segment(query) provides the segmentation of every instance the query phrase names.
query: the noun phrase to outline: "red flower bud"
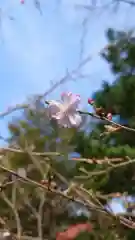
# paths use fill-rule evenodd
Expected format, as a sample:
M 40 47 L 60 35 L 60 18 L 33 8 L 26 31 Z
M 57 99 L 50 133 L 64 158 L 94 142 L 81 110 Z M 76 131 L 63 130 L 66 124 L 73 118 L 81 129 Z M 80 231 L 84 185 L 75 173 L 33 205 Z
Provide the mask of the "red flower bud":
M 93 105 L 94 104 L 94 100 L 90 98 L 88 98 L 88 104 Z
M 43 185 L 48 185 L 48 180 L 41 180 L 40 184 L 41 183 Z
M 111 121 L 112 119 L 112 114 L 110 113 L 107 114 L 107 119 Z

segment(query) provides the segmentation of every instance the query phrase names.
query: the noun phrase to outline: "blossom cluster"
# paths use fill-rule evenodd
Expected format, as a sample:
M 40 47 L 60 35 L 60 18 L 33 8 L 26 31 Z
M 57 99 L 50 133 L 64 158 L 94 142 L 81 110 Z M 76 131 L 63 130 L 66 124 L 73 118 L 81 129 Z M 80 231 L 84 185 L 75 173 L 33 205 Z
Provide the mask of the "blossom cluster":
M 69 127 L 67 128 L 74 127 L 79 127 L 82 121 L 82 117 L 78 108 L 81 100 L 80 95 L 71 93 L 72 92 L 65 92 L 61 94 L 61 102 L 52 100 L 48 102 L 49 114 L 51 118 L 55 119 L 58 123 L 60 125 L 64 127 Z M 112 119 L 112 114 L 107 112 L 106 117 L 103 108 L 97 108 L 95 105 L 95 104 L 94 100 L 89 98 L 88 100 L 88 104 L 92 105 L 94 109 L 96 114 L 101 117 L 103 117 L 104 116 L 109 120 L 111 121 Z

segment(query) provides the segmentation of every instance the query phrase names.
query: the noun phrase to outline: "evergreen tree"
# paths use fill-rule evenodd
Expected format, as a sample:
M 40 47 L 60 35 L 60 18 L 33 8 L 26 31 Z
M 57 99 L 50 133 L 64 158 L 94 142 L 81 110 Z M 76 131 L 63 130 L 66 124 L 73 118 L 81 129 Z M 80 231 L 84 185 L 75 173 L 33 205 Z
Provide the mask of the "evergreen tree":
M 67 162 L 68 154 L 72 151 L 73 147 L 67 143 L 74 132 L 66 129 L 59 129 L 55 122 L 49 119 L 46 106 L 41 102 L 36 102 L 29 109 L 25 109 L 21 116 L 9 124 L 9 128 L 10 134 L 8 143 L 9 152 L 4 154 L 1 163 L 3 166 L 16 172 L 21 171 L 21 174 L 49 188 L 52 188 L 57 191 L 64 190 L 68 187 L 66 183 L 74 174 L 74 164 L 70 161 Z M 1 218 L 6 218 L 6 222 L 11 232 L 23 235 L 50 239 L 55 239 L 56 232 L 61 230 L 70 224 L 88 220 L 86 216 L 77 217 L 75 211 L 73 211 L 74 207 L 69 202 L 69 201 L 57 195 L 23 181 L 13 175 L 1 170 L 1 175 L 2 191 L 0 200 Z M 6 186 L 6 182 L 16 181 L 13 183 Z M 32 152 L 42 153 L 40 155 L 33 155 Z M 60 152 L 63 156 L 56 154 Z M 23 152 L 16 152 L 21 149 Z M 66 182 L 63 181 L 62 177 L 64 178 Z M 12 149 L 16 149 L 16 151 L 12 151 Z
M 135 38 L 133 33 L 131 32 L 126 33 L 110 29 L 107 31 L 108 45 L 102 53 L 102 56 L 108 63 L 114 76 L 114 80 L 112 84 L 110 84 L 106 81 L 103 82 L 101 89 L 93 94 L 93 99 L 97 108 L 102 107 L 105 113 L 112 113 L 118 123 L 130 128 L 135 128 L 135 57 Z M 87 158 L 103 159 L 104 157 L 115 158 L 120 157 L 124 160 L 127 157 L 133 159 L 135 158 L 135 131 L 131 129 L 130 131 L 122 129 L 120 131 L 112 133 L 106 135 L 102 134 L 105 130 L 104 124 L 105 125 L 109 124 L 103 120 L 95 121 L 95 127 L 88 135 L 82 131 L 76 134 L 74 140 L 77 144 L 76 151 L 81 154 L 82 157 Z M 135 168 L 134 164 L 129 164 L 119 168 L 115 168 L 110 171 L 108 171 L 102 176 L 92 176 L 92 179 L 87 179 L 86 184 L 87 188 L 93 187 L 93 189 L 97 190 L 101 193 L 108 194 L 113 192 L 116 193 L 118 192 L 122 194 L 126 193 L 134 198 L 135 192 L 135 177 L 134 179 Z M 95 164 L 92 165 L 81 163 L 77 164 L 89 172 L 91 172 L 100 169 L 103 167 Z M 122 231 L 125 234 L 124 239 L 133 239 L 135 235 L 131 230 L 125 232 L 124 228 Z M 130 213 L 134 210 L 134 206 L 130 208 L 126 206 Z M 103 201 L 104 205 L 105 201 Z

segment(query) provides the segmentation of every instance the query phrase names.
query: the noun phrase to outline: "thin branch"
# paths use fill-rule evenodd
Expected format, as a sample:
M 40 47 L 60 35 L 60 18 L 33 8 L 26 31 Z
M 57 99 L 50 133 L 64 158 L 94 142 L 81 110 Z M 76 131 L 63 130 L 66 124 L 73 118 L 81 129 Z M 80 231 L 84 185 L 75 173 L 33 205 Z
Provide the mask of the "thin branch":
M 127 224 L 129 228 L 135 228 L 135 223 L 125 218 L 120 216 L 119 218 L 114 214 L 109 212 L 107 209 L 97 206 L 91 204 L 91 202 L 87 201 L 84 198 L 83 201 L 78 199 L 78 197 L 77 198 L 71 197 L 67 195 L 66 196 L 63 192 L 57 191 L 53 189 L 49 189 L 41 184 L 32 180 L 28 178 L 19 176 L 18 174 L 13 171 L 6 168 L 1 165 L 0 164 L 0 168 L 6 171 L 11 173 L 16 176 L 20 177 L 20 179 L 22 179 L 31 184 L 35 186 L 36 187 L 40 187 L 44 189 L 45 191 L 49 191 L 57 195 L 59 195 L 71 201 L 75 202 L 84 206 L 89 210 L 94 211 L 102 212 L 110 215 L 110 217 L 116 218 L 117 217 L 120 221 L 123 224 L 127 226 Z M 78 194 L 76 195 L 80 195 L 79 192 L 75 192 Z M 20 237 L 20 230 L 18 234 Z M 19 215 L 16 215 L 16 219 L 18 216 Z M 15 206 L 10 205 L 13 207 Z M 135 163 L 135 160 L 134 161 Z
M 13 211 L 16 222 L 17 232 L 17 238 L 20 239 L 21 239 L 21 236 L 22 230 L 20 218 L 18 212 L 16 208 L 7 197 L 3 191 L 1 194 L 1 195 L 3 199 L 12 210 Z
M 100 120 L 104 120 L 109 123 L 121 128 L 122 129 L 124 129 L 128 131 L 135 132 L 135 129 L 133 128 L 128 127 L 115 122 L 110 120 L 105 117 L 102 117 L 94 113 L 81 111 L 78 111 L 78 113 L 88 115 L 95 118 Z
M 72 78 L 72 75 L 77 74 L 78 74 L 78 72 L 92 59 L 90 58 L 92 57 L 88 56 L 83 60 L 79 64 L 76 69 L 73 70 L 65 76 L 63 77 L 59 80 L 50 88 L 44 93 L 42 95 L 38 95 L 37 100 L 38 101 L 42 99 L 43 98 L 44 98 L 54 91 L 57 87 L 64 83 L 68 80 L 70 79 L 68 78 Z M 8 108 L 5 112 L 1 112 L 0 114 L 0 118 L 2 118 L 10 114 L 15 111 L 22 110 L 30 107 L 30 104 L 17 104 L 17 105 L 9 107 Z
M 128 4 L 132 6 L 135 6 L 135 1 L 129 0 L 116 0 L 119 2 Z
M 44 193 L 41 197 L 39 206 L 38 215 L 37 221 L 38 225 L 38 235 L 41 240 L 43 239 L 42 223 L 43 217 L 43 207 L 45 202 L 45 198 Z
M 27 152 L 27 151 L 19 149 L 6 147 L 7 148 L 0 148 L 0 155 L 3 155 L 7 153 L 8 152 L 19 153 L 26 154 Z M 32 155 L 39 156 L 48 156 L 46 157 L 51 156 L 60 156 L 61 154 L 57 152 L 42 152 L 44 153 L 40 152 L 41 153 L 36 152 L 32 152 L 31 151 Z
M 15 184 L 17 184 L 16 180 L 12 186 L 12 203 L 15 207 L 16 205 L 16 197 L 17 185 Z
M 42 176 L 43 178 L 44 174 L 44 170 L 41 165 L 39 159 L 36 158 L 28 148 L 24 150 L 27 152 L 31 159 L 36 168 L 37 168 Z
M 113 162 L 114 163 L 120 162 L 124 160 L 124 158 L 109 158 L 105 157 L 104 159 L 96 159 L 82 158 L 71 158 L 71 160 L 79 162 L 85 162 L 89 164 L 100 164 L 98 165 L 105 164 L 109 164 Z
M 19 175 L 15 172 L 14 171 L 7 168 L 1 165 L 0 164 L 0 168 L 7 172 L 8 172 L 24 181 L 30 184 L 31 184 L 36 187 L 39 187 L 45 190 L 45 191 L 49 191 L 57 195 L 61 195 L 60 196 L 65 198 L 69 200 L 70 201 L 77 202 L 75 203 L 81 204 L 85 206 L 91 208 L 89 209 L 93 209 L 93 208 L 92 208 L 87 204 L 89 203 L 86 203 L 78 199 L 75 199 L 72 197 L 65 195 L 63 192 L 59 191 L 46 187 L 46 186 L 39 183 L 27 177 L 23 177 Z M 100 212 L 100 210 L 103 211 L 102 209 L 96 207 L 94 208 L 96 211 L 97 208 Z
M 134 164 L 135 163 L 135 159 L 133 159 L 131 160 L 117 164 L 113 165 L 112 166 L 107 168 L 107 169 L 99 171 L 94 171 L 90 173 L 89 172 L 87 176 L 76 176 L 75 179 L 88 179 L 95 176 L 99 176 L 105 174 L 107 174 L 111 171 L 118 168 L 123 167 L 130 164 Z
M 29 105 L 27 104 L 17 104 L 17 105 L 12 107 L 8 107 L 6 111 L 5 112 L 1 112 L 0 114 L 0 118 L 2 118 L 10 114 L 15 111 L 22 110 L 23 110 L 29 107 Z
M 0 148 L 0 154 L 4 154 L 3 155 L 7 152 L 22 153 L 22 154 L 27 153 L 32 157 L 32 155 L 35 156 L 48 156 L 46 157 L 53 156 L 59 156 L 62 154 L 58 152 L 29 152 L 29 150 L 23 150 L 12 148 Z M 110 158 L 106 157 L 102 159 L 98 159 L 92 158 L 94 159 L 84 158 L 73 158 L 75 157 L 71 158 L 71 160 L 76 161 L 82 162 L 86 162 L 90 164 L 103 164 L 107 163 L 109 164 L 111 162 L 118 162 L 128 159 L 128 158 L 124 157 L 126 158 Z M 45 161 L 49 162 L 52 160 L 49 158 L 44 159 Z M 43 174 L 43 171 L 42 172 Z

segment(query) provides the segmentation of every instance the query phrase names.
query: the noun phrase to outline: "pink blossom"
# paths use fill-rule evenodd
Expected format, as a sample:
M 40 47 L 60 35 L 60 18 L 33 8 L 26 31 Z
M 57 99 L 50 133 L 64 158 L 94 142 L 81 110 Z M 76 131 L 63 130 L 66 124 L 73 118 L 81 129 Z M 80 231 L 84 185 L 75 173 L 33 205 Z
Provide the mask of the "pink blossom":
M 68 93 L 63 93 L 61 96 L 61 102 L 55 101 L 53 100 L 49 102 L 49 112 L 51 117 L 57 120 L 58 124 L 65 127 L 78 127 L 80 124 L 82 120 L 82 119 L 78 112 L 77 111 L 78 105 L 79 107 L 80 100 L 80 96 L 75 94 L 73 94 L 70 92 Z
M 107 114 L 107 119 L 111 121 L 112 119 L 112 114 L 110 113 Z
M 90 98 L 88 98 L 88 104 L 93 105 L 94 104 L 94 100 Z
M 23 4 L 26 2 L 24 0 L 20 0 L 20 3 Z

